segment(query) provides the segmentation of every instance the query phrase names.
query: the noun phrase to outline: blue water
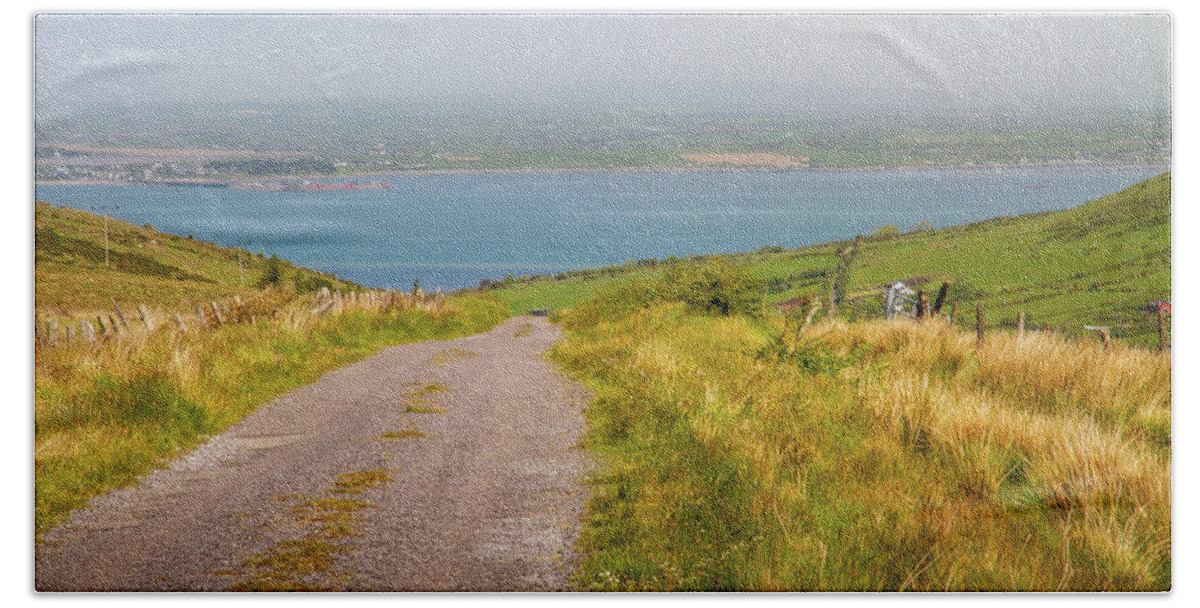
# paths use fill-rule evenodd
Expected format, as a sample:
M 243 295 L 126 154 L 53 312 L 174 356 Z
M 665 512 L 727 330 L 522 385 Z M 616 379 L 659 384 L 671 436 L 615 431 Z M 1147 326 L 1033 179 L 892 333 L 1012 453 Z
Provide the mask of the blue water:
M 427 288 L 455 289 L 511 274 L 541 274 L 616 264 L 632 259 L 744 251 L 768 245 L 799 246 L 870 233 L 891 223 L 906 231 L 922 220 L 941 227 L 1006 215 L 1070 208 L 1162 173 L 1162 167 L 1024 168 L 977 170 L 899 170 L 786 172 L 661 172 L 389 176 L 393 189 L 331 192 L 260 192 L 207 187 L 135 186 L 39 186 L 35 198 L 57 205 L 102 212 L 136 224 L 150 223 L 162 231 L 272 254 L 370 286 L 406 288 L 417 278 Z

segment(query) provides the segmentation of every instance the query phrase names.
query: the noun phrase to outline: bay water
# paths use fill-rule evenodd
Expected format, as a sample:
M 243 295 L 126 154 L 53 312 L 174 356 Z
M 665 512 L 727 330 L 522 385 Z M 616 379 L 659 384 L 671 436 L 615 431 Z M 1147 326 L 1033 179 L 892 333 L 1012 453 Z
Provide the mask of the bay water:
M 772 245 L 793 247 L 868 234 L 887 224 L 907 231 L 922 221 L 939 228 L 1001 216 L 1069 208 L 1114 192 L 1167 170 L 1163 167 L 1046 167 L 979 169 L 693 172 L 496 173 L 360 177 L 356 181 L 385 180 L 393 183 L 390 189 L 319 192 L 272 192 L 189 186 L 36 186 L 35 198 L 56 205 L 102 213 L 139 225 L 147 223 L 162 231 L 279 256 L 371 287 L 408 288 L 416 278 L 426 288 L 457 289 L 507 275 L 544 274 L 617 264 L 632 259 L 746 251 Z

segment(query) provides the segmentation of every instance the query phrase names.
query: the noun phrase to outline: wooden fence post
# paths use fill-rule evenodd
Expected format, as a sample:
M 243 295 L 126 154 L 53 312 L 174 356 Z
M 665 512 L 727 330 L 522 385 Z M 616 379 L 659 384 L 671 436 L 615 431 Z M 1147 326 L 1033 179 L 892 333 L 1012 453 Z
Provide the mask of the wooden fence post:
M 1165 323 L 1165 314 L 1162 305 L 1160 304 L 1157 311 L 1158 328 L 1159 338 L 1159 346 L 1158 348 L 1159 352 L 1165 352 L 1167 349 L 1167 343 Z
M 808 312 L 804 322 L 803 326 L 808 326 L 811 322 L 816 313 L 819 309 L 821 305 L 820 301 L 819 296 L 815 296 L 812 304 Z
M 940 313 L 944 305 L 948 295 L 949 286 L 949 282 L 943 282 L 936 297 L 932 310 L 934 314 Z
M 127 322 L 122 310 L 121 309 L 115 298 L 111 298 L 112 303 L 117 317 L 122 327 L 128 327 Z
M 58 330 L 58 326 L 57 321 L 49 320 L 46 322 L 47 330 L 47 340 L 49 345 L 53 346 L 57 344 Z
M 1025 314 L 1023 310 L 1019 312 L 1017 327 L 1017 333 L 1018 337 L 1022 337 L 1024 332 L 1025 318 Z
M 916 312 L 916 316 L 917 320 L 922 321 L 926 320 L 929 316 L 929 303 L 927 295 L 924 290 L 918 290 L 918 300 Z
M 100 333 L 100 337 L 106 337 L 110 333 L 108 328 L 105 324 L 101 315 L 96 316 L 96 323 Z
M 1103 345 L 1103 347 L 1106 352 L 1110 350 L 1111 346 L 1110 335 L 1108 328 L 1102 328 L 1099 330 Z
M 120 331 L 120 327 L 117 322 L 112 315 L 109 315 L 109 324 L 111 328 L 114 335 L 119 335 Z
M 186 324 L 181 315 L 175 313 L 174 319 L 181 333 L 186 333 L 188 329 Z
M 45 332 L 42 327 L 42 321 L 39 314 L 35 313 L 35 349 L 42 349 L 46 348 L 46 341 Z
M 835 272 L 831 274 L 830 285 L 830 316 L 831 318 L 836 316 L 836 301 L 837 297 L 836 284 L 836 269 Z
M 984 308 L 982 303 L 978 303 L 976 312 L 977 316 L 976 330 L 977 338 L 977 345 L 982 345 L 984 342 L 985 321 L 984 320 Z
M 90 343 L 94 343 L 97 339 L 95 328 L 88 319 L 81 322 L 81 333 L 86 340 Z
M 224 325 L 225 323 L 223 316 L 216 302 L 212 300 L 211 306 L 213 313 L 218 325 Z
M 144 305 L 140 304 L 139 303 L 138 308 L 139 315 L 147 330 L 151 332 L 155 330 L 155 326 L 152 318 Z
M 66 346 L 72 345 L 74 337 L 74 324 L 66 325 L 65 332 L 65 342 Z
M 202 307 L 198 304 L 195 304 L 194 308 L 198 319 L 199 325 L 201 330 L 206 329 L 208 324 L 204 315 Z

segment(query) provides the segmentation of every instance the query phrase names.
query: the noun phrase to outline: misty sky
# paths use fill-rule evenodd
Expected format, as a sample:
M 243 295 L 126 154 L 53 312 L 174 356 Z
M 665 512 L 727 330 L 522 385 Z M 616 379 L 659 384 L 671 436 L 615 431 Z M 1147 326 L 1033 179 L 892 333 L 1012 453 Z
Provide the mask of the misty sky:
M 1171 109 L 1171 20 L 1166 14 L 903 15 L 170 15 L 38 15 L 35 23 L 35 110 L 40 118 L 62 118 L 106 106 L 151 106 L 165 103 L 378 102 L 419 105 L 585 109 L 617 105 L 669 112 L 711 109 L 813 113 L 943 111 L 1043 113 L 1108 111 L 1166 115 Z

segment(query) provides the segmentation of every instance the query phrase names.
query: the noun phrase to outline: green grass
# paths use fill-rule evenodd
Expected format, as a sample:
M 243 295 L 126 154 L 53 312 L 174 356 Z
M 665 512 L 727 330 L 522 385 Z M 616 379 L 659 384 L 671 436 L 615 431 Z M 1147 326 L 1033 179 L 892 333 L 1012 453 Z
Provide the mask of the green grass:
M 405 405 L 405 412 L 409 413 L 426 414 L 442 414 L 448 411 L 446 408 L 437 406 L 411 405 Z
M 1157 317 L 1143 311 L 1149 300 L 1171 298 L 1171 181 L 1168 173 L 1109 196 L 1069 210 L 998 219 L 982 223 L 864 243 L 852 266 L 850 290 L 854 292 L 874 290 L 895 279 L 908 279 L 934 296 L 941 281 L 952 281 L 963 300 L 983 302 L 988 324 L 1015 326 L 1019 312 L 1025 311 L 1026 327 L 1051 328 L 1082 336 L 1084 325 L 1111 326 L 1113 337 L 1144 346 L 1157 345 Z M 861 298 L 860 311 L 871 315 L 882 297 L 875 293 Z
M 39 535 L 99 493 L 135 482 L 140 475 L 199 442 L 202 435 L 217 433 L 278 394 L 314 381 L 324 373 L 374 354 L 387 345 L 433 339 L 446 339 L 485 331 L 504 318 L 503 305 L 493 300 L 458 299 L 444 312 L 346 313 L 298 330 L 279 324 L 231 325 L 212 331 L 181 336 L 169 330 L 156 333 L 137 345 L 115 340 L 96 347 L 81 345 L 40 352 L 35 363 L 35 464 L 36 530 Z
M 392 481 L 391 474 L 394 470 L 364 470 L 339 475 L 331 489 L 319 497 L 280 497 L 281 501 L 299 500 L 287 517 L 290 526 L 302 528 L 303 537 L 279 541 L 269 549 L 246 557 L 242 565 L 251 575 L 231 585 L 231 590 L 240 592 L 327 591 L 342 589 L 348 581 L 348 573 L 332 571 L 338 557 L 351 549 L 343 543 L 346 539 L 360 535 L 359 526 L 366 521 L 365 510 L 376 508 L 373 503 L 355 498 L 347 498 L 344 494 L 361 494 L 365 489 L 383 487 Z M 241 576 L 241 572 L 228 571 L 219 573 L 224 576 Z
M 357 471 L 340 475 L 336 481 L 332 493 L 357 494 L 369 488 L 380 487 L 389 483 L 392 479 L 390 470 L 377 469 L 371 470 Z
M 236 251 L 110 221 L 110 266 L 104 266 L 102 219 L 86 213 L 36 204 L 38 231 L 36 278 L 38 313 L 64 321 L 110 314 L 112 296 L 122 302 L 130 324 L 121 335 L 90 344 L 79 342 L 38 350 L 35 357 L 35 533 L 39 538 L 76 508 L 109 489 L 134 484 L 140 476 L 246 416 L 274 396 L 316 380 L 324 373 L 371 355 L 388 345 L 458 337 L 488 330 L 508 315 L 506 305 L 491 296 L 408 298 L 390 310 L 349 308 L 343 313 L 312 317 L 312 301 L 294 291 L 295 280 L 329 280 L 317 273 L 282 263 L 284 285 L 265 290 L 240 285 Z M 199 332 L 191 303 L 238 295 L 244 304 L 227 314 L 226 324 Z M 255 279 L 267 262 L 242 253 L 247 283 Z M 145 303 L 158 321 L 153 331 L 136 319 L 135 303 Z M 190 330 L 181 334 L 168 318 L 172 311 L 186 314 Z M 351 283 L 331 283 L 336 288 L 351 288 Z
M 969 225 L 881 238 L 865 237 L 849 268 L 848 300 L 839 311 L 851 319 L 881 316 L 883 307 L 882 287 L 895 280 L 903 280 L 915 288 L 928 290 L 931 300 L 944 280 L 952 283 L 951 302 L 960 301 L 959 319 L 973 325 L 975 303 L 983 303 L 988 326 L 1014 328 L 1019 314 L 1025 311 L 1026 327 L 1054 329 L 1075 336 L 1085 335 L 1084 325 L 1110 326 L 1113 338 L 1146 347 L 1157 345 L 1157 318 L 1143 311 L 1149 300 L 1171 298 L 1171 177 L 1168 173 L 1072 209 L 996 219 Z M 828 302 L 829 278 L 840 252 L 853 244 L 845 240 L 775 253 L 759 252 L 721 256 L 748 267 L 763 282 L 768 302 L 815 295 Z M 494 292 L 507 301 L 514 315 L 541 308 L 566 309 L 613 287 L 660 274 L 666 263 L 651 265 L 634 264 L 580 273 L 589 278 L 544 279 L 515 281 Z
M 1164 590 L 1170 588 L 1170 358 L 1119 344 L 1107 353 L 1097 344 L 1030 332 L 1021 338 L 999 333 L 978 349 L 973 336 L 938 323 L 827 321 L 803 330 L 785 319 L 702 315 L 670 301 L 619 314 L 596 301 L 562 314 L 567 339 L 552 350 L 552 360 L 593 389 L 585 443 L 603 465 L 592 478 L 593 494 L 579 543 L 582 559 L 575 582 L 584 589 L 634 591 Z
M 139 303 L 153 309 L 189 311 L 193 305 L 238 296 L 252 296 L 259 291 L 257 285 L 266 270 L 267 260 L 249 251 L 220 247 L 210 243 L 159 232 L 148 226 L 139 227 L 114 219 L 108 220 L 109 260 L 105 263 L 105 219 L 94 214 L 39 202 L 35 206 L 35 301 L 38 312 L 44 315 L 93 316 L 99 311 L 112 313 L 111 300 L 116 299 L 130 314 Z M 303 282 L 325 284 L 338 289 L 361 288 L 355 284 L 285 262 L 281 263 L 284 283 Z
M 1170 294 L 1170 176 L 1165 175 L 1077 208 L 933 231 L 697 260 L 677 266 L 631 268 L 611 289 L 555 314 L 567 337 L 551 350 L 552 361 L 593 389 L 585 444 L 601 461 L 579 544 L 582 561 L 574 580 L 581 588 L 598 590 L 1053 591 L 1159 591 L 1171 589 L 1171 358 L 1147 348 L 1157 343 L 1144 303 Z M 974 326 L 973 303 L 982 302 L 994 331 L 978 346 L 973 334 L 937 322 L 881 321 L 878 287 L 897 278 L 931 291 L 947 280 L 962 324 Z M 827 294 L 840 259 L 849 298 L 839 306 L 839 320 L 820 314 L 814 325 L 766 312 L 743 297 L 747 273 L 760 280 L 773 300 Z M 1120 341 L 1105 349 L 1095 338 L 1080 339 L 1083 324 L 1108 324 Z M 1019 311 L 1028 316 L 1024 335 L 1011 331 Z M 577 280 L 566 280 L 563 293 L 577 296 Z M 716 302 L 741 302 L 724 316 Z
M 496 293 L 509 304 L 511 313 L 515 315 L 526 315 L 532 310 L 543 309 L 561 309 L 570 307 L 627 280 L 627 276 L 620 277 L 601 277 L 593 279 L 577 279 L 562 281 L 547 280 L 525 283 L 503 289 Z
M 411 438 L 423 438 L 429 436 L 425 433 L 414 429 L 405 429 L 407 430 L 395 431 L 389 431 L 384 433 L 377 438 L 377 440 L 391 442 Z

